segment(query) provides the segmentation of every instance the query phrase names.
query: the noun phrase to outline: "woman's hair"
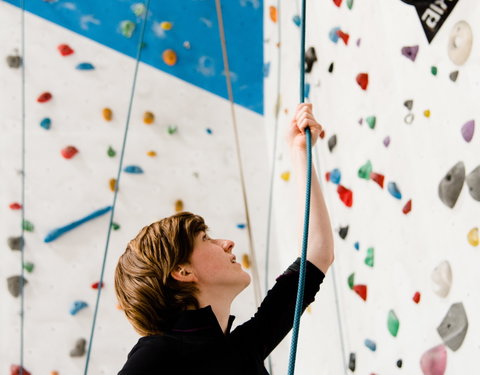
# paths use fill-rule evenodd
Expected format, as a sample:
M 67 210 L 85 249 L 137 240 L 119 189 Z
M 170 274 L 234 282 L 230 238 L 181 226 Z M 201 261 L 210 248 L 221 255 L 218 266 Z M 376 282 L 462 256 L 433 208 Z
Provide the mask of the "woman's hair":
M 139 334 L 144 336 L 164 333 L 171 326 L 172 321 L 179 312 L 192 308 L 198 309 L 199 305 L 195 295 L 198 291 L 194 283 L 176 281 L 171 275 L 178 265 L 189 262 L 197 234 L 208 229 L 202 217 L 188 212 L 182 212 L 153 223 L 141 229 L 137 236 L 129 242 L 125 251 L 120 257 L 115 270 L 115 290 L 120 307 L 125 313 L 127 318 Z

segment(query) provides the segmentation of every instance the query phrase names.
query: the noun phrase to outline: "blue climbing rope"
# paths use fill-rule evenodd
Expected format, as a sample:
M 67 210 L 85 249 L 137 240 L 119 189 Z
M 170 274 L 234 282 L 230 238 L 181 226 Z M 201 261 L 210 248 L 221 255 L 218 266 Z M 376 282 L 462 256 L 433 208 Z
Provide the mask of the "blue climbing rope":
M 136 62 L 128 109 L 124 135 L 120 158 L 120 160 L 115 187 L 113 202 L 111 209 L 110 219 L 108 228 L 106 244 L 103 259 L 96 302 L 90 336 L 84 372 L 84 375 L 87 375 L 93 339 L 98 311 L 99 304 L 102 288 L 108 250 L 114 215 L 122 169 L 127 137 L 128 133 L 132 107 L 138 72 L 139 64 L 143 47 L 143 43 L 145 31 L 149 10 L 150 0 L 145 0 L 145 12 L 137 51 Z
M 307 165 L 306 198 L 304 223 L 304 227 L 302 248 L 299 280 L 296 303 L 293 328 L 288 373 L 290 375 L 294 375 L 300 318 L 302 312 L 304 292 L 304 288 L 306 268 L 306 258 L 308 238 L 310 203 L 311 181 L 311 166 L 312 162 L 311 139 L 310 129 L 307 127 L 305 131 L 306 137 Z M 300 65 L 300 102 L 304 103 L 305 95 L 305 34 L 306 12 L 306 0 L 302 0 L 301 33 L 301 41 L 300 46 L 301 50 Z

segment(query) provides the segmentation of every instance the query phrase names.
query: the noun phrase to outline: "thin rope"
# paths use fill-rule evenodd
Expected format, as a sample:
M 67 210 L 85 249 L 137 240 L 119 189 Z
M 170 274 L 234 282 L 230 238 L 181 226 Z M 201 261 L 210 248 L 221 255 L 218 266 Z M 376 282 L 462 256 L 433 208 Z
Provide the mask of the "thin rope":
M 103 280 L 109 244 L 117 198 L 125 150 L 130 120 L 133 101 L 136 85 L 141 54 L 143 47 L 143 42 L 149 9 L 150 0 L 145 0 L 145 14 L 142 26 L 141 33 L 138 45 L 134 75 L 131 91 L 127 116 L 120 158 L 120 161 L 115 186 L 113 202 L 107 234 L 106 244 L 103 259 L 100 278 L 92 326 L 90 336 L 84 372 L 84 375 L 87 375 L 94 334 L 100 298 L 103 287 Z
M 237 156 L 239 166 L 242 189 L 243 198 L 246 216 L 248 237 L 251 255 L 252 273 L 254 281 L 254 290 L 256 303 L 259 305 L 261 300 L 261 292 L 257 264 L 252 236 L 246 191 L 242 165 L 239 141 L 234 104 L 228 59 L 225 34 L 220 0 L 215 0 L 217 15 L 219 26 L 219 31 L 222 49 L 223 60 L 224 64 L 227 88 L 230 104 L 235 136 Z
M 24 246 L 25 242 L 24 238 L 25 208 L 25 155 L 26 151 L 25 144 L 26 133 L 25 110 L 25 7 L 24 0 L 21 0 L 21 30 L 22 28 L 21 37 L 21 79 L 22 83 L 21 104 L 22 117 L 21 121 L 22 127 L 22 165 L 21 174 L 22 178 L 21 203 L 22 206 L 21 211 L 21 243 L 20 247 L 21 257 L 21 272 L 20 287 L 21 305 L 20 314 L 21 318 L 20 323 L 20 375 L 23 375 L 24 355 L 24 324 L 25 316 L 24 303 L 25 305 L 24 296 Z
M 305 129 L 306 139 L 307 165 L 306 198 L 304 224 L 303 240 L 302 249 L 299 279 L 293 329 L 289 362 L 288 375 L 294 375 L 298 337 L 301 313 L 302 313 L 306 267 L 306 259 L 308 238 L 309 222 L 310 201 L 311 183 L 311 166 L 312 162 L 311 139 L 310 129 L 308 127 Z M 300 58 L 300 102 L 304 103 L 305 97 L 305 35 L 306 13 L 306 0 L 303 0 L 302 5 L 301 28 L 301 41 L 300 45 L 301 49 Z

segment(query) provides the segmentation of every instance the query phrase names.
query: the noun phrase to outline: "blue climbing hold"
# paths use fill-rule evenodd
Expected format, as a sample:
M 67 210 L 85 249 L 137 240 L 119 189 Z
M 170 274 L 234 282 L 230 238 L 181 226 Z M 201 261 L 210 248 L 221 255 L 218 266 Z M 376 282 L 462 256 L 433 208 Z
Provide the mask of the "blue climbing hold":
M 339 169 L 336 168 L 332 170 L 330 174 L 330 179 L 333 183 L 338 185 L 340 183 L 341 179 L 341 173 Z
M 365 343 L 364 341 L 366 347 L 370 349 L 372 351 L 376 351 L 376 343 L 369 339 L 365 339 Z
M 305 85 L 305 98 L 309 98 L 310 89 L 310 85 L 311 84 L 307 83 Z
M 89 305 L 86 302 L 82 301 L 74 301 L 70 310 L 70 314 L 72 315 L 76 315 L 78 312 L 84 308 L 85 308 Z
M 292 19 L 296 26 L 300 27 L 301 23 L 301 19 L 299 15 L 294 15 Z
M 357 251 L 359 250 L 360 246 L 359 242 L 355 242 L 354 246 Z
M 132 174 L 142 174 L 143 172 L 142 168 L 138 166 L 132 165 L 124 168 L 124 172 Z
M 237 228 L 242 229 L 246 228 L 246 224 L 240 223 L 241 224 L 237 224 Z
M 76 68 L 78 70 L 93 70 L 95 69 L 93 65 L 91 63 L 87 63 L 85 62 L 77 65 Z
M 334 29 L 333 27 L 329 33 L 329 37 L 332 42 L 337 43 L 339 38 L 338 33 L 337 33 L 340 29 L 340 27 L 335 27 Z
M 212 129 L 208 128 L 207 127 L 206 131 L 208 134 L 212 134 L 213 133 Z
M 388 185 L 388 190 L 391 195 L 396 198 L 400 200 L 402 199 L 402 197 L 401 193 L 398 188 L 395 182 L 389 182 Z
M 264 73 L 264 77 L 267 78 L 269 76 L 270 68 L 270 62 L 268 62 L 264 64 L 263 73 Z
M 41 121 L 40 126 L 43 128 L 47 130 L 49 130 L 51 126 L 51 119 L 49 118 L 45 118 Z

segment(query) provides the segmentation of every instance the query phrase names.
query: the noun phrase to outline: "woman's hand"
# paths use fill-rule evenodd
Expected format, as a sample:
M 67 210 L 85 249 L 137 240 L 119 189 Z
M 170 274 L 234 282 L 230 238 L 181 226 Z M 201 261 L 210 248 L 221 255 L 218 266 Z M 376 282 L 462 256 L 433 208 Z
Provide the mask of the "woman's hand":
M 302 103 L 297 106 L 296 112 L 291 122 L 286 135 L 287 144 L 288 144 L 291 150 L 306 150 L 306 139 L 305 128 L 309 126 L 311 134 L 311 145 L 313 149 L 316 142 L 323 131 L 323 127 L 316 121 L 312 113 L 312 103 Z

